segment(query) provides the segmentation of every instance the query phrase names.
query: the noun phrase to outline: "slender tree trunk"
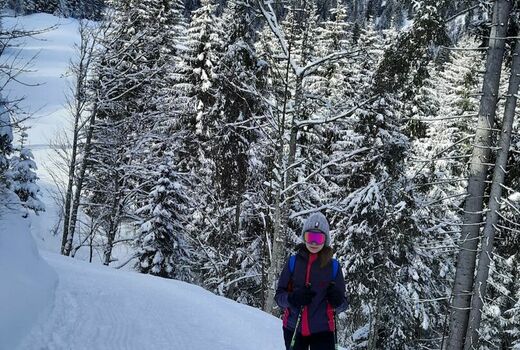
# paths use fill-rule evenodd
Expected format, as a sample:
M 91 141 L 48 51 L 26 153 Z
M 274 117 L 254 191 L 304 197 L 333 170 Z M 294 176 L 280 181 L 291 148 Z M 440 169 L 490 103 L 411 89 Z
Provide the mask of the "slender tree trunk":
M 109 228 L 107 234 L 107 243 L 105 247 L 104 256 L 104 265 L 109 265 L 111 261 L 113 247 L 116 235 L 119 227 L 120 221 L 121 203 L 120 194 L 121 188 L 124 188 L 124 186 L 120 186 L 120 177 L 116 170 L 116 172 L 114 175 L 114 189 L 111 209 L 109 213 L 110 214 L 109 221 Z
M 79 51 L 80 58 L 78 64 L 71 64 L 77 79 L 74 93 L 73 110 L 74 121 L 72 147 L 72 151 L 68 172 L 68 181 L 64 209 L 64 218 L 62 239 L 61 252 L 64 255 L 70 255 L 75 229 L 71 225 L 76 226 L 76 216 L 72 213 L 77 213 L 77 207 L 74 209 L 76 203 L 72 199 L 74 192 L 74 182 L 83 180 L 84 174 L 82 163 L 80 179 L 76 179 L 75 176 L 77 165 L 78 142 L 81 129 L 80 124 L 82 115 L 88 102 L 88 98 L 86 92 L 87 76 L 91 63 L 96 42 L 96 38 L 89 29 L 86 21 L 80 21 L 80 39 L 81 39 Z M 81 192 L 81 186 L 76 186 L 76 192 Z M 94 110 L 90 122 L 92 126 Z M 74 221 L 70 218 L 74 215 Z M 91 143 L 89 138 L 87 144 Z M 87 139 L 89 132 L 91 131 L 87 131 Z
M 495 225 L 498 223 L 501 197 L 502 197 L 502 188 L 505 178 L 505 170 L 508 160 L 512 129 L 520 81 L 520 41 L 516 40 L 512 66 L 502 128 L 500 136 L 499 149 L 494 169 L 493 179 L 491 188 L 485 227 L 483 232 L 483 236 L 474 286 L 469 321 L 464 350 L 470 350 L 477 349 L 479 337 L 478 331 L 479 331 L 486 290 L 490 264 L 493 252 L 493 246 L 495 235 Z
M 75 232 L 83 185 L 88 165 L 88 159 L 90 155 L 91 143 L 97 110 L 97 105 L 95 105 L 91 114 L 88 128 L 83 152 L 83 156 L 79 173 L 77 177 L 76 189 L 74 195 L 71 208 L 69 227 L 67 235 L 67 239 L 63 249 L 62 254 L 69 256 L 72 246 Z
M 240 228 L 241 206 L 240 201 L 238 198 L 235 207 L 235 231 L 236 237 L 239 237 L 241 226 Z
M 283 213 L 286 211 L 280 206 L 284 205 L 281 192 L 285 190 L 284 169 L 285 130 L 286 114 L 289 85 L 289 79 L 291 52 L 292 42 L 289 42 L 285 73 L 284 99 L 282 116 L 278 123 L 278 153 L 276 157 L 274 169 L 276 178 L 275 180 L 276 186 L 274 217 L 272 243 L 270 248 L 268 244 L 268 253 L 269 265 L 267 279 L 267 293 L 265 293 L 264 310 L 269 313 L 274 314 L 274 299 L 277 279 L 281 271 L 283 263 L 285 245 L 286 239 L 284 233 Z
M 82 87 L 83 82 L 81 81 L 82 77 L 80 73 L 77 78 L 75 102 L 73 136 L 70 163 L 68 169 L 68 181 L 64 209 L 64 217 L 62 241 L 61 251 L 63 255 L 70 255 L 70 247 L 67 249 L 65 248 L 68 240 L 72 196 L 73 194 L 73 187 L 75 179 L 77 153 L 79 133 L 79 126 L 82 110 L 82 101 L 86 98 L 81 92 L 85 90 Z M 80 72 L 83 67 L 82 61 L 81 59 L 79 66 Z M 71 237 L 72 242 L 73 237 Z
M 511 0 L 497 0 L 494 5 L 488 52 L 480 106 L 478 124 L 474 142 L 475 144 L 471 158 L 467 194 L 464 207 L 464 217 L 461 237 L 462 241 L 458 257 L 453 292 L 452 308 L 450 318 L 450 331 L 447 346 L 448 350 L 459 350 L 463 348 L 468 323 L 470 302 L 474 276 L 479 234 L 481 226 L 485 180 L 488 173 L 487 164 L 489 160 L 490 148 L 492 139 L 491 129 L 494 125 L 498 93 L 505 43 L 504 39 L 507 35 L 508 19 L 511 8 Z
M 299 130 L 297 126 L 296 121 L 300 113 L 301 105 L 303 96 L 302 77 L 297 75 L 295 90 L 294 113 L 291 124 L 289 146 L 288 162 L 286 172 L 286 181 L 285 188 L 288 189 L 286 198 L 291 196 L 293 191 L 290 189 L 294 182 L 294 171 L 297 148 L 297 135 Z
M 272 248 L 270 256 L 270 265 L 267 279 L 267 290 L 265 304 L 265 312 L 274 313 L 274 298 L 276 287 L 276 283 L 284 261 L 284 255 L 285 239 L 283 236 L 283 231 L 281 225 L 281 189 L 278 187 L 275 202 L 275 211 L 273 237 L 272 244 Z
M 297 137 L 298 129 L 296 126 L 295 116 L 293 116 L 290 133 L 288 161 L 286 167 L 283 167 L 283 155 L 284 149 L 283 145 L 280 149 L 279 169 L 284 169 L 286 174 L 280 174 L 281 178 L 282 187 L 278 189 L 276 201 L 274 237 L 273 240 L 272 268 L 269 273 L 269 278 L 277 278 L 282 269 L 285 258 L 284 250 L 287 242 L 287 229 L 289 210 L 292 194 L 295 189 L 291 189 L 294 182 L 294 166 L 297 148 Z M 302 81 L 299 75 L 297 79 L 295 95 L 295 114 L 298 113 L 303 95 L 302 86 Z M 274 294 L 275 282 L 269 281 L 269 285 L 271 293 L 268 293 L 268 298 L 265 311 L 272 312 L 273 300 Z
M 64 216 L 63 229 L 61 251 L 62 255 L 69 255 L 71 249 L 65 249 L 66 245 L 69 231 L 70 214 L 72 195 L 73 192 L 74 176 L 76 168 L 77 147 L 78 135 L 78 115 L 75 116 L 73 133 L 72 152 L 68 172 L 68 182 L 67 186 L 65 202 L 64 207 Z

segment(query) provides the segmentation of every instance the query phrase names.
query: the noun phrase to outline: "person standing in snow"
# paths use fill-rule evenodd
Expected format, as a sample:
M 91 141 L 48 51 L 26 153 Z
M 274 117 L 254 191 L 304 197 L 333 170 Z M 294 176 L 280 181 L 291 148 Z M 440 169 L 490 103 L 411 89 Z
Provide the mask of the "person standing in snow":
M 309 216 L 305 222 L 302 231 L 302 236 L 304 243 L 297 246 L 297 253 L 287 261 L 280 275 L 275 296 L 276 303 L 285 310 L 283 317 L 283 330 L 286 350 L 334 350 L 336 341 L 335 330 L 335 314 L 346 310 L 347 306 L 344 277 L 338 263 L 332 258 L 333 251 L 330 245 L 329 223 L 324 215 L 318 212 Z

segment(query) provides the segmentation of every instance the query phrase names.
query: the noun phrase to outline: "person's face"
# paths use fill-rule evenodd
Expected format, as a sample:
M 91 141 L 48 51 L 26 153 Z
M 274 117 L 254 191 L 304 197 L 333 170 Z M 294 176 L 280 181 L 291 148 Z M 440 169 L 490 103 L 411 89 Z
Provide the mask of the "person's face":
M 309 231 L 304 233 L 304 241 L 307 248 L 311 253 L 317 253 L 322 250 L 325 244 L 326 238 L 325 234 L 321 232 L 317 231 Z

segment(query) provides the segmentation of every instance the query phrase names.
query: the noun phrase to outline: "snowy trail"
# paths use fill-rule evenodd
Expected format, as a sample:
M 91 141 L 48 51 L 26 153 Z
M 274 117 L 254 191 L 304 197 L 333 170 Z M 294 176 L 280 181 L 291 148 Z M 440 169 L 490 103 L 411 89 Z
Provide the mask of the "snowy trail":
M 145 349 L 234 350 L 283 349 L 280 320 L 255 309 L 212 294 L 196 286 L 180 282 L 90 264 L 50 253 L 42 256 L 56 271 L 59 277 L 54 306 L 48 318 L 39 322 L 24 340 L 20 348 L 24 350 L 85 349 Z

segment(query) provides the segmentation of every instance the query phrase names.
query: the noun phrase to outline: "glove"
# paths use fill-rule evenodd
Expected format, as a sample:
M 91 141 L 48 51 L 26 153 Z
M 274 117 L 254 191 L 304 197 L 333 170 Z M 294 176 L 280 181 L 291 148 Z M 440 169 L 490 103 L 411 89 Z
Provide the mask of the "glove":
M 328 287 L 327 286 L 326 296 L 327 300 L 332 307 L 335 308 L 339 307 L 344 301 L 344 296 L 342 292 L 336 288 L 335 283 L 330 283 Z
M 308 286 L 299 289 L 291 293 L 289 293 L 288 300 L 290 304 L 297 308 L 300 308 L 307 305 L 311 303 L 313 298 L 316 294 L 311 288 L 309 284 Z

